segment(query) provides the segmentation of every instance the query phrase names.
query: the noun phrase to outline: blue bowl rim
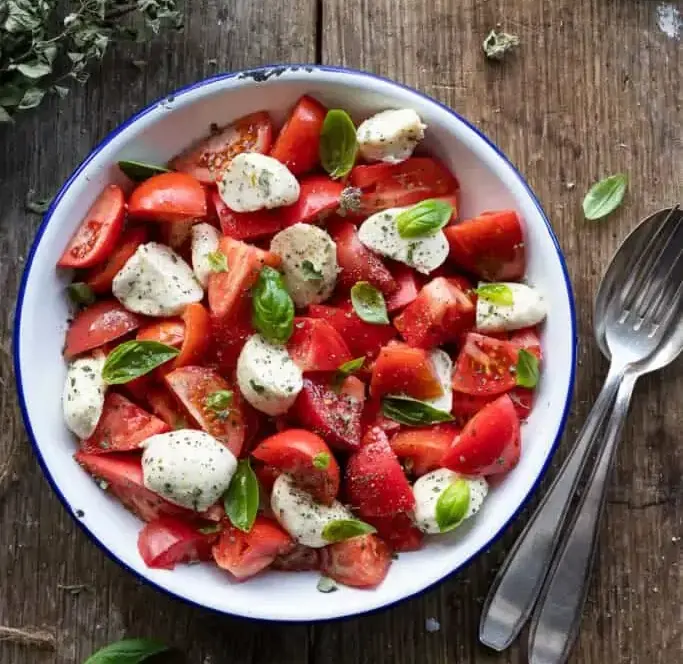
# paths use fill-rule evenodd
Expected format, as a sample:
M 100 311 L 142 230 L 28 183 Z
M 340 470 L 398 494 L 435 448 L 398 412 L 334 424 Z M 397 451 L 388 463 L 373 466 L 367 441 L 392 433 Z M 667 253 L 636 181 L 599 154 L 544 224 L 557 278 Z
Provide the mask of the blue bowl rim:
M 109 557 L 142 582 L 165 594 L 195 607 L 225 616 L 252 621 L 297 624 L 316 622 L 333 622 L 380 612 L 427 592 L 462 570 L 484 551 L 490 548 L 517 517 L 539 486 L 557 449 L 565 428 L 571 405 L 575 383 L 578 339 L 575 300 L 566 262 L 558 241 L 547 216 L 535 194 L 520 172 L 503 152 L 478 128 L 454 110 L 437 100 L 411 87 L 374 73 L 343 67 L 304 63 L 298 64 L 267 65 L 215 75 L 180 88 L 151 103 L 125 121 L 110 133 L 96 146 L 73 172 L 57 192 L 38 229 L 26 260 L 18 292 L 13 331 L 13 363 L 20 409 L 29 440 L 43 472 L 59 500 L 89 539 Z M 154 110 L 160 103 L 213 83 L 238 78 L 252 78 L 256 83 L 265 82 L 272 76 L 277 76 L 289 70 L 319 71 L 346 74 L 378 80 L 406 90 L 440 107 L 472 131 L 495 151 L 498 157 L 510 167 L 534 203 L 547 228 L 554 245 L 563 273 L 570 306 L 572 347 L 571 372 L 565 404 L 557 434 L 538 476 L 515 512 L 483 546 L 449 573 L 420 590 L 394 601 L 366 611 L 360 611 L 333 618 L 294 620 L 249 617 L 206 606 L 170 590 L 141 574 L 115 555 L 88 527 L 78 516 L 66 499 L 49 470 L 37 443 L 28 414 L 22 383 L 19 354 L 21 319 L 26 286 L 34 257 L 49 221 L 67 190 L 94 157 L 120 133 L 141 118 Z

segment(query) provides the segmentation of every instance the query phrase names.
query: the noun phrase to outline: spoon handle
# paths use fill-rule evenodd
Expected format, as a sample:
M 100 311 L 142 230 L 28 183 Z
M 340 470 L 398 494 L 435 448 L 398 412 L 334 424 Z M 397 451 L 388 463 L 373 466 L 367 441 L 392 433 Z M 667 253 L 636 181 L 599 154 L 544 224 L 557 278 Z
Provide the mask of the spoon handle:
M 533 617 L 529 637 L 529 664 L 564 664 L 576 639 L 583 609 L 590 583 L 590 575 L 595 554 L 606 495 L 607 482 L 637 377 L 636 373 L 627 373 L 619 388 L 613 410 L 599 443 L 598 455 L 571 524 L 555 557 L 540 600 Z
M 597 433 L 609 414 L 624 374 L 623 369 L 611 366 L 604 385 L 591 410 L 573 448 L 548 492 L 513 547 L 495 578 L 484 605 L 480 622 L 479 638 L 482 643 L 498 651 L 506 649 L 517 636 L 531 613 L 542 587 L 568 511 L 571 500 L 575 492 Z

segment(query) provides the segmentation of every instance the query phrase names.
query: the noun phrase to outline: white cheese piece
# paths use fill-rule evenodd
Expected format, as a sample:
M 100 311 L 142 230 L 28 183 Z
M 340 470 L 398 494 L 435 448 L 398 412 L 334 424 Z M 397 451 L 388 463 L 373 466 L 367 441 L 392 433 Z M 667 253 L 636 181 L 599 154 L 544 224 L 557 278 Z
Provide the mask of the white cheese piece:
M 452 377 L 453 363 L 449 355 L 444 351 L 438 348 L 431 351 L 430 355 L 443 390 L 443 394 L 436 398 L 427 401 L 430 405 L 439 410 L 450 412 L 452 408 L 453 397 L 452 396 Z
M 192 241 L 191 246 L 192 266 L 196 277 L 203 288 L 207 287 L 209 275 L 211 274 L 212 270 L 208 255 L 218 250 L 219 244 L 220 233 L 216 228 L 209 224 L 205 223 L 200 223 L 192 226 Z
M 198 302 L 203 298 L 203 291 L 192 270 L 186 262 L 172 250 L 164 245 L 152 242 L 141 245 L 114 278 L 112 286 L 112 292 L 125 308 L 133 312 L 149 316 L 169 316 L 180 315 L 188 304 Z
M 237 380 L 241 393 L 254 408 L 272 416 L 284 413 L 292 406 L 303 386 L 303 374 L 293 360 L 284 346 L 271 344 L 258 333 L 248 339 L 239 355 L 237 363 Z
M 285 165 L 273 158 L 262 154 L 245 152 L 237 155 L 232 159 L 220 176 L 217 183 L 220 196 L 230 209 L 237 212 L 247 212 L 275 208 L 292 204 L 298 200 L 300 193 L 300 187 L 296 178 Z
M 469 483 L 470 497 L 469 506 L 463 521 L 470 518 L 479 511 L 488 492 L 488 485 L 484 477 L 464 476 L 444 468 L 440 468 L 424 475 L 417 480 L 412 488 L 415 499 L 415 505 L 414 516 L 417 527 L 425 533 L 434 534 L 441 532 L 436 519 L 436 506 L 439 498 L 446 488 L 460 478 L 465 480 Z
M 230 450 L 213 437 L 205 432 L 189 429 L 182 429 L 152 436 L 142 443 L 144 450 L 142 458 L 143 475 L 145 487 L 173 503 L 202 513 L 216 502 L 228 488 L 237 466 L 236 458 Z
M 331 543 L 322 537 L 323 528 L 332 521 L 354 519 L 353 514 L 338 501 L 334 501 L 329 507 L 315 501 L 310 494 L 296 486 L 290 476 L 286 474 L 281 474 L 274 483 L 271 496 L 271 508 L 280 525 L 295 539 L 301 544 L 313 548 L 321 548 Z
M 381 161 L 389 163 L 399 163 L 410 157 L 419 141 L 423 139 L 426 127 L 417 113 L 411 109 L 384 110 L 361 123 L 357 131 L 357 137 L 360 153 L 367 161 Z
M 497 303 L 480 295 L 477 299 L 476 312 L 476 324 L 477 330 L 484 333 L 488 332 L 511 331 L 536 325 L 546 318 L 546 307 L 544 299 L 537 290 L 524 284 L 511 282 L 507 283 L 495 284 L 506 287 L 511 291 L 512 301 L 511 305 Z M 479 286 L 491 285 L 482 282 Z
M 398 215 L 407 208 L 392 208 L 374 214 L 364 221 L 358 231 L 358 236 L 362 244 L 374 252 L 405 264 L 424 274 L 428 274 L 436 269 L 444 263 L 449 253 L 449 245 L 445 235 L 441 230 L 434 235 L 426 237 L 410 238 L 403 238 L 399 235 L 395 220 Z
M 336 245 L 328 233 L 319 227 L 303 223 L 298 223 L 274 235 L 269 250 L 282 258 L 282 268 L 286 286 L 296 306 L 300 308 L 327 300 L 335 288 L 338 269 Z
M 76 359 L 69 364 L 62 399 L 64 418 L 69 429 L 81 439 L 85 439 L 92 435 L 102 414 L 106 388 L 102 375 L 105 357 L 87 357 Z

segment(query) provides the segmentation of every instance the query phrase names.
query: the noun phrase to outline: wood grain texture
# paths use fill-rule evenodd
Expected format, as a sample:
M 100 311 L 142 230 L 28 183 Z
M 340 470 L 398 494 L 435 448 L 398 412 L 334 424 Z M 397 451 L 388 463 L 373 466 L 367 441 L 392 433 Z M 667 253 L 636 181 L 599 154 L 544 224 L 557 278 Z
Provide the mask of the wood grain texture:
M 24 119 L 15 129 L 0 128 L 0 279 L 5 295 L 0 306 L 0 462 L 18 450 L 7 478 L 0 477 L 0 625 L 44 628 L 56 634 L 57 651 L 39 650 L 0 642 L 1 664 L 79 664 L 98 646 L 126 635 L 154 636 L 184 650 L 188 664 L 292 663 L 357 664 L 396 663 L 521 664 L 526 661 L 520 646 L 500 655 L 485 650 L 475 641 L 480 607 L 496 569 L 522 526 L 522 517 L 489 552 L 442 586 L 395 608 L 366 618 L 313 626 L 272 626 L 227 619 L 188 607 L 139 584 L 88 541 L 58 504 L 30 452 L 14 398 L 10 342 L 14 299 L 23 262 L 39 220 L 23 211 L 27 188 L 50 195 L 103 136 L 141 106 L 182 85 L 215 72 L 273 62 L 315 61 L 317 43 L 324 62 L 362 68 L 405 82 L 445 102 L 476 123 L 500 145 L 525 174 L 549 214 L 566 255 L 577 296 L 581 334 L 579 378 L 573 415 L 555 466 L 562 460 L 598 389 L 606 367 L 590 335 L 592 298 L 602 269 L 622 237 L 652 208 L 683 199 L 683 47 L 657 28 L 656 3 L 645 0 L 432 0 L 248 0 L 188 2 L 185 31 L 148 44 L 113 50 L 87 88 Z M 683 420 L 683 377 L 680 365 L 641 382 L 624 436 L 613 481 L 595 579 L 573 664 L 672 664 L 679 661 L 683 643 L 681 552 L 682 548 L 683 454 L 678 440 Z M 620 169 L 630 174 L 631 186 L 625 206 L 602 224 L 582 222 L 579 206 L 584 192 L 594 180 Z M 483 36 L 498 23 L 522 38 L 522 47 L 502 64 L 487 63 L 480 49 Z M 424 624 L 429 617 L 440 622 L 440 631 L 429 633 Z M 130 61 L 145 58 L 148 66 L 140 73 Z

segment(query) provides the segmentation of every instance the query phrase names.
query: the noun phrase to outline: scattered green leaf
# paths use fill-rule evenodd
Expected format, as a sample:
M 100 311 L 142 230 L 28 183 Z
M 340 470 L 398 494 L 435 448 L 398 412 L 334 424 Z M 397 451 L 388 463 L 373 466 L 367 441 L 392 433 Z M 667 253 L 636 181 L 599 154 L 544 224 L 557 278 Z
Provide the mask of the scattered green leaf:
M 233 526 L 244 532 L 249 532 L 252 528 L 257 514 L 259 502 L 259 487 L 257 479 L 248 458 L 240 460 L 229 487 L 224 497 L 224 505 L 225 511 Z
M 517 36 L 503 32 L 497 32 L 492 29 L 483 42 L 482 46 L 487 58 L 495 60 L 502 60 L 506 53 L 519 45 L 520 41 Z
M 321 576 L 317 584 L 317 591 L 324 593 L 329 593 L 337 591 L 338 587 L 333 579 L 323 576 Z
M 583 209 L 586 219 L 595 220 L 602 218 L 614 211 L 622 202 L 628 185 L 628 176 L 622 173 L 610 176 L 596 183 L 590 188 L 583 201 Z
M 338 367 L 332 379 L 332 385 L 335 390 L 338 390 L 341 386 L 346 378 L 360 370 L 363 366 L 366 360 L 365 356 L 362 356 L 343 363 Z
M 398 214 L 395 221 L 399 235 L 404 238 L 428 237 L 434 235 L 448 223 L 453 213 L 453 207 L 449 203 L 436 199 L 429 199 L 420 202 Z
M 462 478 L 458 478 L 447 487 L 440 495 L 437 501 L 435 511 L 436 519 L 440 532 L 444 533 L 454 529 L 462 522 L 466 515 L 469 507 L 470 499 L 470 486 L 468 481 Z
M 375 533 L 376 529 L 372 526 L 362 521 L 354 519 L 342 519 L 330 521 L 326 524 L 322 531 L 322 538 L 328 542 L 337 542 L 367 534 Z
M 382 413 L 387 417 L 402 424 L 410 426 L 423 426 L 436 423 L 453 421 L 453 417 L 450 413 L 435 408 L 429 403 L 411 397 L 400 395 L 387 395 L 381 400 Z
M 68 296 L 73 303 L 78 306 L 87 306 L 95 302 L 96 296 L 94 292 L 90 286 L 83 282 L 73 282 L 67 286 L 67 292 Z
M 105 383 L 110 385 L 117 384 L 124 384 L 150 372 L 157 367 L 179 355 L 179 349 L 167 345 L 156 341 L 144 340 L 132 340 L 122 343 L 110 352 L 106 359 L 102 372 L 102 377 Z
M 310 260 L 303 260 L 301 264 L 301 268 L 303 273 L 304 278 L 308 281 L 320 281 L 323 277 L 323 273 L 318 269 L 315 266 Z
M 167 646 L 156 641 L 148 639 L 126 639 L 108 645 L 91 655 L 83 664 L 138 664 L 152 656 L 170 650 Z
M 231 405 L 233 401 L 233 391 L 224 389 L 215 391 L 206 396 L 205 401 L 205 406 L 211 410 L 218 413 L 225 412 Z
M 130 160 L 122 160 L 117 163 L 119 168 L 127 177 L 135 182 L 141 182 L 153 176 L 165 173 L 170 172 L 166 167 Z
M 382 292 L 368 282 L 360 281 L 352 287 L 350 292 L 352 305 L 356 313 L 363 321 L 374 324 L 388 324 L 389 322 L 386 304 Z
M 42 215 L 49 209 L 54 197 L 37 197 L 36 193 L 33 189 L 29 189 L 26 195 L 25 202 L 25 207 L 27 211 L 35 214 Z
M 479 297 L 495 304 L 501 305 L 512 306 L 514 302 L 512 289 L 508 285 L 499 283 L 487 283 L 479 286 L 475 291 Z
M 226 256 L 220 251 L 216 250 L 207 254 L 207 260 L 209 264 L 211 271 L 217 273 L 224 272 L 228 271 L 228 265 Z
M 257 331 L 270 342 L 284 344 L 289 340 L 293 331 L 294 304 L 285 286 L 283 277 L 278 271 L 268 266 L 264 266 L 261 270 L 258 280 L 252 291 L 252 322 Z
M 357 150 L 356 127 L 346 111 L 339 109 L 330 109 L 326 115 L 320 135 L 320 161 L 325 171 L 333 178 L 341 178 L 346 176 L 354 166 Z
M 537 357 L 525 349 L 519 349 L 518 358 L 516 368 L 516 384 L 523 387 L 530 388 L 536 387 L 540 376 L 539 367 L 539 363 Z
M 313 461 L 313 465 L 316 469 L 323 470 L 328 469 L 331 459 L 330 454 L 325 452 L 319 452 L 314 456 Z

